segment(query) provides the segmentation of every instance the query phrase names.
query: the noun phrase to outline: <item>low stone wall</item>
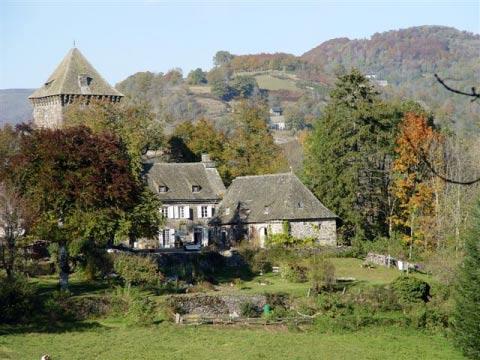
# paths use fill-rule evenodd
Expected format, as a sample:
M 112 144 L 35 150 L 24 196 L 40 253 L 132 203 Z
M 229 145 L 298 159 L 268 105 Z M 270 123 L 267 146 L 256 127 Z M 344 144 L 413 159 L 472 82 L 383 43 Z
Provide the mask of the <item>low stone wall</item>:
M 175 312 L 182 314 L 209 316 L 230 315 L 241 316 L 241 305 L 244 303 L 251 303 L 255 305 L 260 312 L 267 301 L 266 296 L 262 295 L 218 295 L 196 294 L 192 294 L 190 295 L 178 295 L 170 296 L 167 300 L 168 304 L 173 308 Z

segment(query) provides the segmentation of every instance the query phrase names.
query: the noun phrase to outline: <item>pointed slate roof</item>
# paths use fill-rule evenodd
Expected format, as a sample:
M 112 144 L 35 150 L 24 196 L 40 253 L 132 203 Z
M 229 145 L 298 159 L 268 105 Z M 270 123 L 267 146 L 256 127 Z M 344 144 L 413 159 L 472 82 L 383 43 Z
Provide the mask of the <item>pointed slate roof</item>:
M 162 202 L 201 201 L 219 201 L 223 196 L 226 191 L 225 187 L 217 170 L 215 167 L 211 167 L 202 162 L 192 163 L 169 163 L 160 162 L 156 163 L 148 163 L 144 164 L 144 175 L 151 190 L 156 193 Z M 192 192 L 192 186 L 200 186 L 200 191 L 196 192 Z M 159 192 L 160 186 L 167 186 L 167 192 Z
M 320 219 L 334 219 L 338 216 L 325 207 L 301 181 L 292 173 L 276 174 L 238 177 L 234 179 L 219 207 L 217 218 L 222 224 L 229 224 L 238 222 L 239 211 L 243 222 L 250 223 L 266 222 L 273 220 L 297 220 Z
M 41 88 L 37 89 L 33 94 L 29 96 L 30 99 L 58 95 L 92 95 L 115 96 L 122 96 L 124 95 L 108 84 L 81 53 L 77 48 L 72 48 L 64 58 Z M 85 79 L 82 84 L 80 80 L 81 76 Z

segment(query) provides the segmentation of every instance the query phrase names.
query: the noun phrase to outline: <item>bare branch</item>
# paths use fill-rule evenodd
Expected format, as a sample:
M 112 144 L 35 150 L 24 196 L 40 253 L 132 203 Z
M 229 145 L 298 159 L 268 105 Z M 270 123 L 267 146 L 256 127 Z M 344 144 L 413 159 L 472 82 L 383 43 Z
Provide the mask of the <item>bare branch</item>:
M 428 158 L 424 153 L 424 152 L 417 149 L 408 136 L 406 138 L 413 151 L 420 157 L 420 159 L 428 168 L 433 174 L 445 182 L 460 185 L 466 185 L 464 186 L 472 185 L 476 183 L 480 182 L 480 177 L 478 178 L 467 181 L 463 181 L 452 179 L 449 178 L 444 175 L 439 173 L 428 159 Z
M 435 73 L 434 75 L 437 81 L 444 87 L 449 91 L 450 91 L 454 93 L 466 96 L 473 97 L 472 102 L 475 101 L 480 98 L 480 94 L 478 93 L 477 92 L 475 87 L 472 87 L 470 93 L 458 90 L 451 87 L 446 84 L 444 80 L 443 80 Z

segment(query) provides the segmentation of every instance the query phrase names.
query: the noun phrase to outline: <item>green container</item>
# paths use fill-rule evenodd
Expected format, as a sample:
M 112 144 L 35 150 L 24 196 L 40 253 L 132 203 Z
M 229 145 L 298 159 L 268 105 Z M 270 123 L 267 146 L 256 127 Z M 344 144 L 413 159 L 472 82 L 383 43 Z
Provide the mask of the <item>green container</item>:
M 271 308 L 269 304 L 265 304 L 263 308 L 263 313 L 267 315 L 271 313 Z

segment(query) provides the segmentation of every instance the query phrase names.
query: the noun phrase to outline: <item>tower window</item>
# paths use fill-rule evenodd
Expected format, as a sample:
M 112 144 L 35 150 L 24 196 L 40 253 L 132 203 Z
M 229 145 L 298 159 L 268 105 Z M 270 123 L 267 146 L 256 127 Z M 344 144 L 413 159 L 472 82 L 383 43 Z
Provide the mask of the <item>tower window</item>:
M 166 193 L 168 191 L 168 187 L 164 185 L 160 185 L 162 186 L 159 186 L 159 192 L 162 193 Z
M 201 188 L 199 185 L 192 185 L 192 192 L 197 193 L 195 192 L 200 192 Z
M 85 74 L 80 74 L 82 75 L 78 75 L 78 80 L 81 87 L 91 86 L 90 85 L 93 79 L 87 75 Z

